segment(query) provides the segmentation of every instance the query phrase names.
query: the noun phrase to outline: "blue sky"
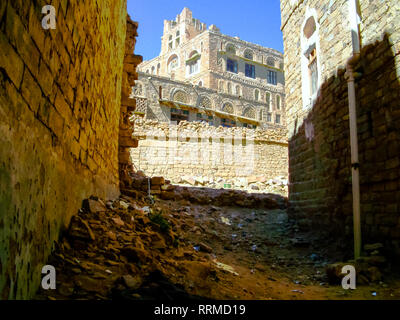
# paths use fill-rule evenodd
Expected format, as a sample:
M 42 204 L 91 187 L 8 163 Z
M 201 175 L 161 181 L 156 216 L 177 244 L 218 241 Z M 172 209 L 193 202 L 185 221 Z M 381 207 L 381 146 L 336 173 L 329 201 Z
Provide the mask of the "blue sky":
M 140 1 L 134 0 L 128 0 L 128 12 L 133 20 L 139 22 L 138 35 L 135 53 L 143 56 L 144 60 L 148 60 L 160 54 L 161 38 L 163 30 L 163 19 L 174 20 L 177 14 L 181 12 L 184 7 L 188 7 L 193 13 L 193 17 L 209 25 L 214 24 L 220 29 L 222 33 L 232 36 L 237 36 L 243 40 L 251 42 L 267 47 L 273 48 L 283 52 L 283 45 L 282 34 L 280 30 L 281 21 L 280 16 L 280 0 L 248 0 L 246 1 L 220 0 L 144 0 Z

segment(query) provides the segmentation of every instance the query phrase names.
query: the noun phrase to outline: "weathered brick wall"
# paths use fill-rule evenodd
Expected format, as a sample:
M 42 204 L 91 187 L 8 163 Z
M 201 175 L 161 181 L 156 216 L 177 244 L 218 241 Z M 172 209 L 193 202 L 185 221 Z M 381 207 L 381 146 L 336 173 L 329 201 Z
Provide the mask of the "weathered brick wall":
M 130 97 L 131 92 L 136 80 L 138 79 L 138 75 L 136 71 L 136 67 L 142 60 L 142 56 L 133 54 L 136 42 L 138 23 L 131 20 L 128 15 L 127 20 L 124 62 L 123 66 L 122 83 L 121 103 L 119 129 L 119 139 L 118 160 L 119 168 L 120 186 L 123 187 L 131 184 L 129 173 L 133 171 L 133 169 L 130 157 L 130 149 L 137 147 L 137 140 L 132 138 L 133 128 L 131 121 L 129 119 L 132 113 L 136 108 L 136 100 Z
M 345 27 L 347 5 L 341 1 L 321 2 L 308 2 L 309 6 L 315 5 L 318 9 L 321 44 L 321 63 L 326 66 L 323 72 L 324 78 L 315 105 L 309 110 L 303 110 L 301 100 L 301 72 L 296 44 L 299 40 L 300 26 L 305 9 L 303 1 L 282 1 L 282 20 L 287 22 L 283 30 L 285 42 L 285 65 L 287 78 L 287 103 L 289 130 L 289 190 L 290 214 L 303 226 L 322 226 L 342 235 L 352 236 L 352 198 L 347 83 L 344 74 L 344 64 L 352 53 L 347 38 L 350 32 Z M 364 242 L 375 241 L 385 242 L 389 254 L 400 255 L 400 187 L 399 183 L 400 165 L 400 130 L 398 124 L 400 113 L 399 99 L 400 95 L 400 28 L 399 5 L 397 1 L 378 2 L 360 1 L 361 15 L 363 20 L 360 26 L 362 43 L 360 59 L 355 62 L 355 68 L 359 73 L 356 84 L 361 194 L 362 234 Z M 335 30 L 334 35 L 335 41 L 330 44 L 325 42 L 329 36 L 328 30 Z M 287 9 L 290 3 L 299 3 L 299 8 L 291 10 Z M 338 47 L 338 43 L 343 46 L 342 50 Z
M 126 28 L 126 0 L 108 1 L 50 1 L 56 10 L 56 30 L 44 30 L 41 25 L 42 15 L 41 10 L 47 1 L 38 1 L 7 0 L 0 3 L 0 204 L 0 288 L 1 298 L 27 298 L 37 290 L 41 276 L 41 269 L 59 233 L 68 223 L 72 215 L 77 213 L 83 199 L 93 194 L 106 198 L 112 198 L 118 195 L 118 133 L 121 98 L 121 80 Z
M 262 176 L 267 180 L 280 176 L 287 177 L 288 165 L 286 130 L 277 128 L 271 129 L 259 129 L 214 127 L 204 123 L 183 121 L 176 125 L 148 120 L 136 119 L 134 135 L 140 139 L 138 148 L 131 150 L 132 161 L 137 169 L 143 170 L 146 175 L 153 176 L 161 175 L 177 183 L 182 176 L 200 176 L 215 179 L 221 178 L 226 182 L 234 178 L 258 177 Z

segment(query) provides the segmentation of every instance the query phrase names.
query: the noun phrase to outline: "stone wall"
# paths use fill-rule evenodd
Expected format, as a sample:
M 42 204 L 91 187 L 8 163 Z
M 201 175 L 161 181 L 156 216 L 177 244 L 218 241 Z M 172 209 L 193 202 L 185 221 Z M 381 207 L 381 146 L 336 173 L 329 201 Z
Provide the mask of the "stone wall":
M 351 57 L 350 31 L 346 29 L 348 7 L 345 1 L 331 1 L 329 5 L 318 1 L 309 1 L 307 6 L 317 8 L 320 38 L 321 64 L 325 66 L 322 71 L 323 79 L 315 102 L 311 109 L 303 110 L 301 99 L 301 73 L 298 44 L 300 35 L 300 28 L 306 9 L 304 1 L 282 1 L 282 16 L 285 45 L 285 64 L 287 79 L 287 103 L 289 130 L 289 214 L 305 227 L 314 226 L 314 230 L 331 230 L 337 235 L 347 235 L 350 239 L 353 231 L 351 173 L 347 81 L 344 68 L 347 59 Z M 360 1 L 362 21 L 360 25 L 362 47 L 360 57 L 352 62 L 356 71 L 356 92 L 360 171 L 362 237 L 364 242 L 380 241 L 385 243 L 388 254 L 400 255 L 400 187 L 399 183 L 400 165 L 400 132 L 398 124 L 400 117 L 400 26 L 399 5 L 397 1 L 374 2 L 370 1 Z M 335 41 L 327 42 L 332 34 Z M 298 5 L 289 10 L 290 5 Z
M 205 123 L 182 121 L 177 125 L 136 118 L 134 136 L 140 140 L 138 148 L 131 150 L 132 161 L 137 169 L 142 171 L 149 176 L 163 176 L 175 183 L 179 183 L 184 176 L 195 177 L 201 177 L 216 182 L 220 180 L 224 183 L 232 183 L 235 178 L 250 178 L 246 183 L 269 180 L 278 176 L 287 177 L 288 166 L 286 129 L 260 129 L 212 127 Z
M 56 10 L 56 29 L 44 30 L 40 24 L 44 15 L 40 12 L 47 1 L 4 0 L 0 4 L 0 190 L 0 298 L 28 298 L 37 290 L 41 277 L 41 270 L 60 232 L 81 206 L 82 200 L 93 194 L 106 198 L 113 198 L 119 195 L 118 158 L 118 134 L 121 99 L 121 79 L 125 47 L 126 21 L 126 1 L 50 1 Z

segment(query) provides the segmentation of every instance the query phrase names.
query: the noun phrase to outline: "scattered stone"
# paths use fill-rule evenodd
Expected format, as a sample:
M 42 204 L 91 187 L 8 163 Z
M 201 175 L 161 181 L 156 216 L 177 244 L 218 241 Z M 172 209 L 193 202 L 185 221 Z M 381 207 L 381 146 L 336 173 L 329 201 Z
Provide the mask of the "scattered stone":
M 74 288 L 68 284 L 62 283 L 58 288 L 58 292 L 62 295 L 68 297 L 70 297 L 74 292 Z
M 89 240 L 93 241 L 95 240 L 95 236 L 93 232 L 89 226 L 87 222 L 78 216 L 73 216 L 71 219 L 70 225 L 69 229 L 68 234 L 71 238 L 81 240 Z
M 209 253 L 210 253 L 214 250 L 211 247 L 202 242 L 201 242 L 198 244 L 202 252 L 203 251 Z
M 381 243 L 376 243 L 372 244 L 368 244 L 364 245 L 364 250 L 369 252 L 372 251 L 378 250 L 383 248 L 383 244 Z
M 114 232 L 110 231 L 109 231 L 106 233 L 109 238 L 114 241 L 118 240 L 117 239 L 117 238 Z
M 347 265 L 349 263 L 341 262 L 337 262 L 339 263 L 330 264 L 326 266 L 325 270 L 330 284 L 335 284 L 340 283 L 344 275 L 343 273 L 342 275 L 342 270 L 343 266 Z
M 143 279 L 139 276 L 136 276 L 134 277 L 130 275 L 124 275 L 122 278 L 123 282 L 127 288 L 134 290 L 138 289 L 142 284 L 143 283 Z
M 123 220 L 119 217 L 114 217 L 116 218 L 112 218 L 112 219 L 116 225 L 120 226 L 124 226 L 125 224 Z
M 104 212 L 106 211 L 106 207 L 103 202 L 96 197 L 91 197 L 91 198 L 83 200 L 82 207 L 92 213 Z
M 154 186 L 152 185 L 156 186 L 160 186 L 165 184 L 165 180 L 164 177 L 152 177 L 151 180 L 151 185 Z

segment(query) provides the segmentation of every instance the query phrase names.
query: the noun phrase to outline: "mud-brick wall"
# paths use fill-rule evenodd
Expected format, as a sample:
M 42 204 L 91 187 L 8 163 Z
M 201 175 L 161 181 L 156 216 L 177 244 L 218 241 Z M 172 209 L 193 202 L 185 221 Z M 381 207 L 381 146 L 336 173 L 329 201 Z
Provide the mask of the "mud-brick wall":
M 41 27 L 42 8 L 49 1 L 2 0 L 0 4 L 0 295 L 1 299 L 14 298 L 28 298 L 37 290 L 41 277 L 41 269 L 59 233 L 67 224 L 71 216 L 77 213 L 83 199 L 93 194 L 109 199 L 118 195 L 118 134 L 121 98 L 121 77 L 125 46 L 126 24 L 126 0 L 104 1 L 75 0 L 65 1 L 50 1 L 56 10 L 56 30 L 46 30 Z
M 364 243 L 375 241 L 384 242 L 389 254 L 400 256 L 400 92 L 400 71 L 398 43 L 393 43 L 388 34 L 378 40 L 363 47 L 359 59 L 355 61 L 354 67 L 358 74 L 356 81 L 357 110 L 361 193 L 361 210 L 362 234 Z M 326 80 L 321 87 L 318 100 L 297 133 L 289 140 L 289 167 L 290 183 L 289 187 L 290 213 L 292 217 L 296 217 L 300 223 L 306 226 L 324 225 L 338 234 L 352 235 L 352 198 L 347 83 L 343 69 L 339 69 L 337 75 Z
M 268 180 L 280 176 L 287 177 L 288 167 L 288 148 L 286 134 L 286 130 L 282 128 L 262 129 L 253 129 L 238 127 L 231 128 L 210 126 L 206 123 L 181 121 L 178 125 L 137 118 L 135 123 L 134 136 L 140 139 L 138 148 L 131 149 L 132 161 L 137 169 L 144 171 L 145 175 L 154 176 L 162 175 L 173 182 L 178 182 L 182 176 L 199 176 L 216 179 L 221 177 L 225 180 L 258 176 L 264 177 Z

